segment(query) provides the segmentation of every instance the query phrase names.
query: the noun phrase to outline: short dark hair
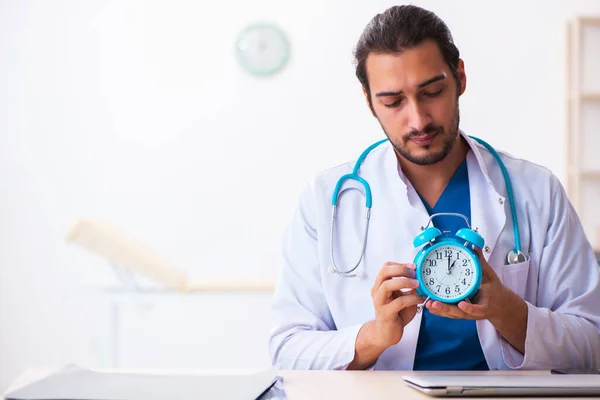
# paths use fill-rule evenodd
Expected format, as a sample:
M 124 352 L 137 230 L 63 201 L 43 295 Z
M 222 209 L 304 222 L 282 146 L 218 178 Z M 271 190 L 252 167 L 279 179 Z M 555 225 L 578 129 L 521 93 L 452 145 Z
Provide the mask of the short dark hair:
M 459 50 L 455 45 L 449 28 L 437 15 L 432 12 L 413 5 L 404 5 L 400 6 L 394 6 L 373 17 L 364 30 L 359 39 L 354 52 L 356 67 L 356 75 L 368 95 L 369 102 L 371 102 L 370 91 L 366 68 L 366 59 L 370 53 L 398 53 L 406 49 L 414 47 L 426 40 L 430 39 L 436 42 L 445 61 L 448 65 L 456 82 L 460 86 L 457 70 L 459 59 Z

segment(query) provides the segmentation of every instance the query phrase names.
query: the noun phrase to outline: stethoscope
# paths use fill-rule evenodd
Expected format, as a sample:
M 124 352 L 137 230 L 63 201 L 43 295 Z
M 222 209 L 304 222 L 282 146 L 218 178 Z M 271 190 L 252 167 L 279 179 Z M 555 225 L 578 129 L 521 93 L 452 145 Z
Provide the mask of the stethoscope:
M 371 188 L 367 181 L 358 175 L 360 167 L 364 160 L 370 152 L 381 144 L 387 142 L 389 139 L 383 139 L 373 144 L 364 150 L 356 162 L 354 167 L 352 173 L 344 175 L 337 181 L 333 194 L 332 201 L 332 209 L 330 245 L 330 252 L 332 267 L 330 270 L 343 277 L 361 277 L 360 273 L 354 273 L 361 263 L 364 257 L 368 232 L 372 199 Z M 353 180 L 359 183 L 363 186 L 366 199 L 365 222 L 364 232 L 360 257 L 354 266 L 350 269 L 346 271 L 340 270 L 335 261 L 334 254 L 334 236 L 337 205 L 339 196 L 344 190 L 341 190 L 343 183 L 348 180 Z M 476 137 L 469 136 L 484 146 L 496 159 L 502 172 L 507 190 L 508 199 L 513 222 L 513 227 L 515 242 L 515 248 L 509 251 L 507 255 L 507 264 L 514 264 L 526 261 L 529 258 L 522 252 L 519 228 L 512 186 L 508 172 L 504 164 L 496 150 L 486 142 Z

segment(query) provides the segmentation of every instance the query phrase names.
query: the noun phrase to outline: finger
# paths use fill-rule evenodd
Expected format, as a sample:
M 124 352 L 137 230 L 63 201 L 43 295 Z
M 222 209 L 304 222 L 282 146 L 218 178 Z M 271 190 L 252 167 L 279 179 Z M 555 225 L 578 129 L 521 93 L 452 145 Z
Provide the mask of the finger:
M 416 289 L 419 285 L 418 280 L 404 277 L 400 277 L 384 281 L 375 294 L 374 299 L 375 304 L 385 304 L 389 303 L 393 292 L 398 292 L 402 294 L 403 291 L 407 289 Z
M 471 303 L 464 301 L 462 301 L 458 303 L 458 308 L 464 312 L 472 317 L 479 319 L 483 319 L 485 316 L 485 306 Z
M 417 294 L 416 289 L 402 289 L 397 293 L 400 295 L 406 295 Z
M 408 295 L 416 293 L 416 290 L 414 289 L 400 289 L 402 290 L 397 290 L 392 292 L 391 295 L 392 299 L 394 299 L 403 295 Z
M 456 305 L 447 304 L 437 301 L 429 302 L 426 306 L 429 310 L 433 314 L 450 318 L 459 319 L 470 319 L 471 317 L 458 308 Z
M 483 269 L 484 264 L 487 264 L 487 262 L 484 256 L 483 251 L 481 248 L 477 247 L 474 246 L 474 250 L 477 255 L 482 266 Z
M 375 280 L 372 290 L 372 294 L 376 293 L 379 289 L 383 282 L 390 279 L 394 277 L 405 277 L 412 278 L 416 277 L 415 266 L 414 264 L 403 264 L 388 262 L 381 268 Z
M 483 259 L 483 253 L 482 248 L 478 247 L 473 245 L 472 248 L 478 256 L 481 259 L 479 260 Z
M 469 317 L 463 317 L 458 315 L 446 313 L 440 311 L 434 310 L 429 310 L 430 313 L 434 315 L 446 318 L 453 319 L 473 319 Z
M 398 312 L 406 308 L 420 304 L 424 301 L 423 297 L 417 294 L 416 294 L 399 297 L 383 307 L 382 310 L 383 315 L 387 317 L 395 317 Z
M 489 264 L 485 258 L 483 254 L 483 252 L 481 248 L 475 247 L 475 251 L 479 259 L 482 269 L 482 279 L 488 280 L 486 279 L 491 278 L 493 278 L 497 276 L 493 269 Z

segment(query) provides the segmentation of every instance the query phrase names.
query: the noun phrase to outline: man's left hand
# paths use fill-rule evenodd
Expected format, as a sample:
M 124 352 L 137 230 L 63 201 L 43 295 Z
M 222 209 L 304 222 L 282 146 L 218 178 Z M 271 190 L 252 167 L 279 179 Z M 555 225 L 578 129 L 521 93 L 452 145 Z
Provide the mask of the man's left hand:
M 514 293 L 504 286 L 492 268 L 485 259 L 480 248 L 476 248 L 476 253 L 478 254 L 482 269 L 482 280 L 480 288 L 477 293 L 470 301 L 462 301 L 455 305 L 429 300 L 426 305 L 427 309 L 433 314 L 450 318 L 478 320 L 482 319 L 495 320 L 501 320 L 506 312 L 507 301 L 511 299 Z

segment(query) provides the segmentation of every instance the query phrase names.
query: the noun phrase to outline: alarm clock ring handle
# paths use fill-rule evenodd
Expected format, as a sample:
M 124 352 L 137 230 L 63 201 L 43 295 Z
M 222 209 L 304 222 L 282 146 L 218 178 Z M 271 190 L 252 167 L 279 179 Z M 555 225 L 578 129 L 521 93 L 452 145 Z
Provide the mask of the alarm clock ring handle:
M 434 227 L 429 228 L 430 225 L 435 217 L 442 216 L 452 216 L 462 218 L 467 223 L 467 228 L 461 228 L 456 233 L 457 237 L 465 240 L 465 247 L 470 243 L 474 246 L 482 249 L 484 245 L 484 240 L 481 235 L 477 232 L 477 228 L 472 229 L 469 220 L 465 215 L 458 213 L 442 212 L 444 213 L 436 213 L 431 215 L 427 223 L 424 227 L 421 227 L 421 233 L 417 236 L 413 242 L 414 247 L 418 247 L 424 243 L 432 241 L 437 237 L 441 235 L 441 231 Z

